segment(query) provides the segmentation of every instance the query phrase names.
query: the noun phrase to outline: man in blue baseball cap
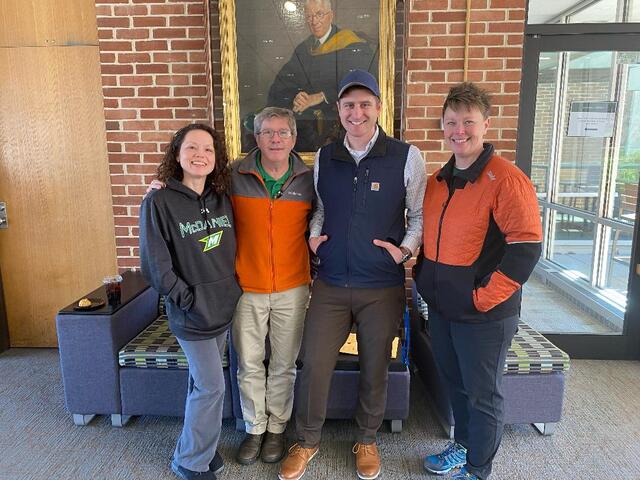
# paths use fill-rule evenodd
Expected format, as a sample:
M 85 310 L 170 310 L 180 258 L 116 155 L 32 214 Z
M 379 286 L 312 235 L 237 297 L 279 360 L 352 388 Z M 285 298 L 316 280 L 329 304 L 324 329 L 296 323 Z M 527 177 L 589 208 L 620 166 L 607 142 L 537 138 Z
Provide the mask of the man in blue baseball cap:
M 376 433 L 383 420 L 386 402 L 388 369 L 393 338 L 397 335 L 405 304 L 403 264 L 418 250 L 422 240 L 422 205 L 426 181 L 426 169 L 421 153 L 416 147 L 387 136 L 377 122 L 381 110 L 380 91 L 376 79 L 367 71 L 355 70 L 345 76 L 339 84 L 337 106 L 341 123 L 346 132 L 344 138 L 322 147 L 316 154 L 314 173 L 317 203 L 310 226 L 309 246 L 320 260 L 305 323 L 303 364 L 296 408 L 297 441 L 281 465 L 279 476 L 280 480 L 299 480 L 303 475 L 308 463 L 318 451 L 331 380 L 339 352 L 354 324 L 356 324 L 360 374 L 359 401 L 356 416 L 358 432 L 354 448 L 358 478 L 375 480 L 381 471 L 381 462 L 376 446 Z

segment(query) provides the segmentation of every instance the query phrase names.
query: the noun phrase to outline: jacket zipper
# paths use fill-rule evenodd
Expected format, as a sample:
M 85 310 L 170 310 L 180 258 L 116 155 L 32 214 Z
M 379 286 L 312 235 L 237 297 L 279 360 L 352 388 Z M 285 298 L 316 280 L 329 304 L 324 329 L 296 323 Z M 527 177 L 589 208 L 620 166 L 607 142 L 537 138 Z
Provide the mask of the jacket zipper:
M 275 293 L 276 289 L 275 257 L 273 245 L 273 215 L 274 201 L 280 198 L 293 182 L 294 178 L 302 174 L 293 172 L 289 178 L 278 192 L 273 200 L 270 197 L 270 193 L 267 189 L 264 181 L 261 176 L 253 171 L 244 171 L 243 174 L 249 174 L 255 176 L 263 187 L 264 191 L 269 199 L 269 238 L 270 246 L 269 246 L 271 266 L 272 280 L 272 288 Z
M 269 216 L 268 220 L 269 228 L 268 236 L 269 240 L 269 252 L 270 264 L 271 262 L 270 268 L 272 276 L 272 290 L 275 291 L 275 286 L 276 282 L 275 277 L 275 261 L 273 245 L 273 208 L 274 200 L 270 198 L 270 194 L 266 187 L 266 185 L 264 181 L 260 175 L 254 172 L 247 172 L 247 173 L 256 177 L 262 186 L 266 194 L 269 201 Z M 281 196 L 282 190 L 279 192 Z
M 363 200 L 362 204 L 363 208 L 366 207 L 366 199 L 368 191 L 367 185 L 368 186 L 369 169 L 368 166 L 365 170 L 364 185 L 363 196 Z
M 269 204 L 269 227 L 270 249 L 270 253 L 272 269 L 272 291 L 275 292 L 276 290 L 276 283 L 275 264 L 275 260 L 273 244 L 273 212 L 274 200 L 270 199 Z
M 353 220 L 353 216 L 355 213 L 355 209 L 357 202 L 357 184 L 358 180 L 357 171 L 356 169 L 356 176 L 353 177 L 352 207 L 352 213 L 350 217 L 347 235 L 346 249 L 347 259 L 347 280 L 344 286 L 349 287 L 350 280 L 351 276 L 350 261 L 350 241 L 352 224 Z
M 434 283 L 433 283 L 435 292 L 436 310 L 439 310 L 438 292 L 436 286 L 438 285 L 437 280 L 439 255 L 442 227 L 444 216 L 454 193 L 455 189 L 452 181 L 452 185 L 453 186 L 449 187 L 448 197 L 444 204 L 439 220 L 438 228 L 438 232 L 436 244 L 436 253 L 434 269 Z

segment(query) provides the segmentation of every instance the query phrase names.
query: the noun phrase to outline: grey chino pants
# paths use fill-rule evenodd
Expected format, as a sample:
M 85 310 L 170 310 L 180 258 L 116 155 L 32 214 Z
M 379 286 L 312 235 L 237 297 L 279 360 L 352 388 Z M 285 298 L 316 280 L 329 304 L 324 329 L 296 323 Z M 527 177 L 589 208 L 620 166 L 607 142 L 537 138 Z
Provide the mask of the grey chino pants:
M 388 370 L 393 338 L 397 335 L 405 304 L 404 286 L 385 288 L 348 288 L 331 286 L 317 279 L 313 286 L 310 304 L 306 319 L 303 340 L 303 367 L 300 373 L 300 384 L 296 406 L 296 430 L 299 444 L 305 448 L 316 447 L 320 442 L 321 432 L 326 416 L 327 401 L 332 377 L 340 349 L 346 340 L 354 323 L 357 327 L 357 337 L 359 356 L 359 396 L 356 418 L 358 429 L 356 441 L 366 444 L 376 442 L 376 433 L 382 423 L 386 405 Z
M 221 431 L 225 391 L 225 384 L 222 363 L 222 359 L 227 331 L 209 340 L 192 341 L 177 339 L 187 358 L 189 365 L 189 379 L 183 428 L 174 453 L 174 461 L 181 466 L 190 470 L 198 472 L 205 472 L 209 470 L 209 465 L 215 454 Z

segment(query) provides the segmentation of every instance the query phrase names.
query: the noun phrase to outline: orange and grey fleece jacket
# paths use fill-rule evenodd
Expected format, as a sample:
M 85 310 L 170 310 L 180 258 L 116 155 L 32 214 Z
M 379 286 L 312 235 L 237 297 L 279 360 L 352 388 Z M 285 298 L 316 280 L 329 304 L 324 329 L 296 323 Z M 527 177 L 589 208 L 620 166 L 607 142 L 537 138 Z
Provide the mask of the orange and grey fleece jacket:
M 243 159 L 232 164 L 232 200 L 235 220 L 237 247 L 236 270 L 240 286 L 245 292 L 264 293 L 280 292 L 310 283 L 310 265 L 307 238 L 308 225 L 315 196 L 312 171 L 307 167 L 298 155 L 292 152 L 293 169 L 291 175 L 275 199 L 270 197 L 256 164 L 256 148 Z
M 430 307 L 452 321 L 471 322 L 502 319 L 520 312 L 521 286 L 527 281 L 541 254 L 542 231 L 537 199 L 533 186 L 528 177 L 509 161 L 496 155 L 491 144 L 485 144 L 483 153 L 469 168 L 454 175 L 454 157 L 429 178 L 423 205 L 423 245 L 416 269 L 416 282 L 418 290 Z

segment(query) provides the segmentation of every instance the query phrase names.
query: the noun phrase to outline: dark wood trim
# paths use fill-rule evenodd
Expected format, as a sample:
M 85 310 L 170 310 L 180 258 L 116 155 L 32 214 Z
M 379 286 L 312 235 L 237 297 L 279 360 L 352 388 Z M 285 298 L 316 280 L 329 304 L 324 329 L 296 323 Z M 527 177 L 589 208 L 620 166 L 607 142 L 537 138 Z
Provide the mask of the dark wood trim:
M 0 353 L 8 349 L 10 345 L 9 340 L 8 325 L 7 321 L 3 290 L 2 277 L 2 272 L 0 267 Z
M 569 334 L 553 334 L 545 333 L 544 336 L 555 345 L 569 354 L 572 359 L 623 360 L 640 360 L 640 346 L 637 336 L 623 335 L 599 335 Z

